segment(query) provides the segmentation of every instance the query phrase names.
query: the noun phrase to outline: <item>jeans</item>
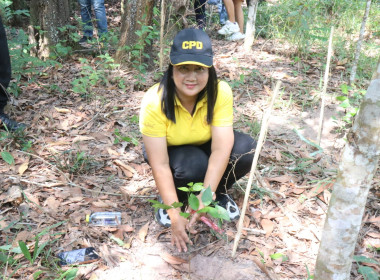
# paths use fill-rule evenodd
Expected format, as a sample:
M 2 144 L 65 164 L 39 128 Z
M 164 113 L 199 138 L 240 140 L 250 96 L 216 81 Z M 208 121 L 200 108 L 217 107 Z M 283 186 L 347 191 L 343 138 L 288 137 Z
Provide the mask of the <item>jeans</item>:
M 177 190 L 177 195 L 180 202 L 184 202 L 188 195 L 184 192 L 177 189 L 180 187 L 187 187 L 187 184 L 191 182 L 195 183 L 199 182 L 203 182 L 206 172 L 211 151 L 211 141 L 210 141 L 200 146 L 186 145 L 180 146 L 174 146 L 168 147 L 169 163 L 173 176 L 175 186 Z M 216 193 L 224 193 L 238 180 L 244 176 L 250 171 L 254 154 L 254 150 L 257 144 L 255 140 L 248 135 L 240 132 L 234 131 L 234 144 L 231 153 L 229 162 L 216 191 Z M 143 145 L 143 153 L 145 161 L 149 164 L 149 162 L 145 151 L 145 147 Z
M 194 3 L 194 8 L 196 16 L 196 20 L 198 25 L 198 28 L 203 30 L 206 26 L 206 0 L 195 0 Z
M 7 88 L 11 79 L 11 67 L 9 51 L 7 41 L 5 30 L 3 25 L 1 15 L 0 18 L 0 82 L 4 88 Z M 8 99 L 6 94 L 0 86 L 0 113 L 2 113 L 4 108 L 7 103 Z
M 81 11 L 81 18 L 84 25 L 84 37 L 93 37 L 93 25 L 91 20 L 92 6 L 94 11 L 94 12 L 97 23 L 98 33 L 99 37 L 107 32 L 107 24 L 106 13 L 104 4 L 104 0 L 78 0 L 80 5 Z

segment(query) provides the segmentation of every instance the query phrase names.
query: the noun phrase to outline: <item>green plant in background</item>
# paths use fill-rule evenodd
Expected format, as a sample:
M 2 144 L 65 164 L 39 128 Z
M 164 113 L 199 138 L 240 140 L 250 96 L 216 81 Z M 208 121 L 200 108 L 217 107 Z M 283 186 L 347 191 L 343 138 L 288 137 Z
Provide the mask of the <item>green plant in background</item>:
M 89 156 L 83 151 L 66 150 L 62 153 L 58 155 L 52 155 L 51 158 L 54 161 L 52 162 L 60 171 L 67 172 L 71 174 L 85 174 L 94 169 L 100 168 L 102 164 L 90 156 Z
M 9 7 L 12 5 L 13 1 L 11 0 L 1 0 L 0 3 L 0 16 L 2 16 L 4 21 L 10 21 L 14 16 L 23 15 L 29 17 L 30 15 L 28 10 L 18 10 L 14 11 Z
M 187 201 L 190 208 L 190 212 L 180 212 L 180 215 L 185 218 L 190 219 L 194 213 L 206 213 L 217 219 L 218 219 L 219 227 L 224 220 L 229 221 L 230 219 L 228 213 L 226 209 L 218 205 L 213 199 L 213 195 L 210 186 L 204 189 L 203 183 L 189 183 L 187 187 L 182 187 L 178 189 L 187 193 L 188 195 L 188 199 Z M 176 202 L 171 205 L 166 205 L 155 200 L 149 200 L 154 208 L 161 208 L 166 210 L 174 208 L 181 208 L 184 204 L 180 202 Z M 195 193 L 200 193 L 198 192 L 202 192 L 202 202 L 205 207 L 198 210 L 200 203 L 198 198 Z
M 125 136 L 123 136 L 119 129 L 115 129 L 114 132 L 115 137 L 114 144 L 118 144 L 122 142 L 132 143 L 133 145 L 137 146 L 139 145 L 139 141 L 133 136 L 131 137 L 123 135 Z
M 342 120 L 351 125 L 353 120 L 359 109 L 360 104 L 362 99 L 366 92 L 365 90 L 356 90 L 346 84 L 342 84 L 341 86 L 342 94 L 344 94 L 337 97 L 336 96 L 336 100 L 341 102 L 339 106 L 345 109 L 345 114 L 342 118 Z
M 18 129 L 20 130 L 10 131 L 6 130 L 4 131 L 0 131 L 0 144 L 1 150 L 0 155 L 3 160 L 10 165 L 14 164 L 14 159 L 12 155 L 9 151 L 13 149 L 20 149 L 23 151 L 31 152 L 32 148 L 32 141 L 28 139 L 26 132 L 25 133 L 25 130 Z
M 330 31 L 331 26 L 335 26 L 334 39 L 334 56 L 340 61 L 347 59 L 348 66 L 354 55 L 354 51 L 356 47 L 356 39 L 358 35 L 363 17 L 366 1 L 354 0 L 311 0 L 307 1 L 299 0 L 286 0 L 279 1 L 274 4 L 264 3 L 258 6 L 256 25 L 259 34 L 269 38 L 279 39 L 288 42 L 292 45 L 296 46 L 296 51 L 295 55 L 301 58 L 309 58 L 313 56 L 318 59 L 325 59 L 325 52 Z M 369 79 L 376 64 L 378 55 L 379 47 L 373 39 L 363 41 L 362 52 L 360 59 L 358 72 L 359 78 L 364 78 Z M 369 17 L 366 27 L 366 33 L 371 34 L 378 32 L 378 23 L 380 16 L 380 3 L 377 1 L 372 1 L 372 5 Z
M 69 273 L 62 271 L 60 267 L 57 266 L 57 259 L 55 255 L 56 253 L 54 246 L 57 241 L 61 238 L 62 233 L 51 233 L 51 230 L 55 229 L 65 223 L 67 221 L 61 221 L 44 229 L 35 236 L 33 246 L 29 246 L 23 241 L 18 241 L 18 246 L 14 247 L 11 245 L 13 244 L 12 239 L 2 240 L 6 244 L 0 246 L 0 269 L 6 271 L 12 271 L 12 274 L 8 275 L 4 275 L 2 279 L 13 279 L 13 275 L 17 273 L 20 268 L 27 267 L 31 265 L 36 266 L 38 265 L 39 269 L 33 275 L 33 279 L 41 279 L 40 276 L 47 274 L 51 277 L 55 275 L 59 277 L 63 275 L 73 275 L 73 270 Z M 18 221 L 11 223 L 7 228 L 3 228 L 3 230 L 11 229 L 11 232 L 21 230 L 17 225 Z M 24 261 L 26 260 L 31 264 L 25 266 Z M 21 253 L 25 259 L 18 257 Z M 10 270 L 4 270 L 7 266 Z
M 31 83 L 37 82 L 38 77 L 44 74 L 43 70 L 49 67 L 61 67 L 61 64 L 51 59 L 48 59 L 44 61 L 34 56 L 30 55 L 31 51 L 36 45 L 30 44 L 29 45 L 28 36 L 22 29 L 9 28 L 8 43 L 12 66 L 12 77 L 15 81 L 10 84 L 9 91 L 12 94 L 17 97 L 20 93 L 20 87 L 23 85 L 27 85 Z
M 378 280 L 380 276 L 378 272 L 377 272 L 371 267 L 365 265 L 365 263 L 369 264 L 373 264 L 380 265 L 380 262 L 379 262 L 374 259 L 363 256 L 357 255 L 356 254 L 353 258 L 356 263 L 357 263 L 358 267 L 358 272 L 363 276 L 365 280 Z

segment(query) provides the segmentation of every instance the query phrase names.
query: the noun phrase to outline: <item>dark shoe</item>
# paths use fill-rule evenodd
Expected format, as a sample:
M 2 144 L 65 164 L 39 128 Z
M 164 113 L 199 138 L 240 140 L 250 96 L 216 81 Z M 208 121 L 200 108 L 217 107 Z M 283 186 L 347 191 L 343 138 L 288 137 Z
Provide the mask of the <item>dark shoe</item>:
M 239 219 L 240 215 L 240 211 L 237 205 L 232 199 L 229 195 L 225 194 L 218 193 L 217 195 L 216 193 L 216 199 L 215 199 L 219 206 L 220 206 L 226 209 L 229 215 L 231 221 L 233 221 Z
M 91 37 L 84 36 L 79 40 L 79 44 L 83 44 L 88 42 L 89 39 L 90 41 Z
M 0 127 L 4 127 L 8 130 L 11 131 L 20 130 L 24 130 L 26 127 L 26 125 L 22 123 L 19 123 L 9 118 L 9 116 L 4 113 L 0 113 Z
M 166 210 L 161 208 L 159 208 L 155 210 L 155 218 L 158 223 L 162 226 L 166 227 L 170 227 L 171 225 L 171 221 L 169 216 Z M 161 197 L 159 195 L 158 200 L 161 203 L 163 203 L 163 201 Z

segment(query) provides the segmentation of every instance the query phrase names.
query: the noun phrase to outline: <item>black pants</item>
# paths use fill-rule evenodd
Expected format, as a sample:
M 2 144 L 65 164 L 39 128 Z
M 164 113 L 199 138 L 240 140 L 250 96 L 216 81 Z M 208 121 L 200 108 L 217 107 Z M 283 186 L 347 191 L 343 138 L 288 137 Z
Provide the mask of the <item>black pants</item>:
M 206 25 L 206 0 L 194 0 L 194 8 L 196 16 L 196 20 L 199 28 L 202 29 L 204 29 Z
M 1 16 L 0 17 L 0 82 L 3 87 L 7 88 L 9 84 L 11 77 L 11 66 L 9 52 L 6 35 Z M 4 108 L 7 103 L 8 99 L 6 94 L 0 85 L 0 113 L 2 113 Z
M 211 141 L 210 141 L 200 146 L 187 145 L 179 146 L 172 146 L 168 148 L 169 160 L 170 167 L 173 175 L 174 183 L 177 189 L 177 193 L 179 199 L 182 203 L 186 200 L 187 196 L 185 192 L 178 190 L 179 187 L 187 187 L 187 184 L 191 182 L 203 182 L 204 180 L 208 165 L 208 161 L 211 153 Z M 249 172 L 251 167 L 255 149 L 257 142 L 250 136 L 240 132 L 234 131 L 234 143 L 233 147 L 228 165 L 218 186 L 216 193 L 225 193 L 237 180 L 241 178 Z M 143 146 L 143 152 L 145 161 L 149 164 L 149 163 L 145 149 Z

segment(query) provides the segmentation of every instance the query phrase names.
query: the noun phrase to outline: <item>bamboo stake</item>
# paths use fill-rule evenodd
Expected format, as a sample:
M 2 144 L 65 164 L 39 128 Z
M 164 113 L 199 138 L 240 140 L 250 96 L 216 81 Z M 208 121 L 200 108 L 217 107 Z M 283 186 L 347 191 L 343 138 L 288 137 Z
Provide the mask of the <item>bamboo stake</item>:
M 257 145 L 251 168 L 248 182 L 245 193 L 244 201 L 242 209 L 240 218 L 238 224 L 238 228 L 237 232 L 235 236 L 234 244 L 232 253 L 232 257 L 236 256 L 235 255 L 238 244 L 241 234 L 243 228 L 243 224 L 249 197 L 253 180 L 254 174 L 257 164 L 259 155 L 261 151 L 266 135 L 267 129 L 272 108 L 280 87 L 281 85 L 281 81 L 278 81 L 275 87 L 271 102 L 267 111 L 263 118 L 263 120 Z
M 332 42 L 334 30 L 334 26 L 332 26 L 331 29 L 328 47 L 328 53 L 326 67 L 325 71 L 324 80 L 323 90 L 321 94 L 321 110 L 320 115 L 318 132 L 317 141 L 318 145 L 320 146 L 322 132 L 323 126 L 324 111 L 325 103 L 325 97 L 327 89 L 328 79 L 329 74 L 330 62 L 332 54 Z
M 164 41 L 163 43 L 164 38 L 164 34 L 165 18 L 165 0 L 162 0 L 161 3 L 161 19 L 160 38 L 160 56 L 159 60 L 160 64 L 160 70 L 163 71 L 163 59 Z

